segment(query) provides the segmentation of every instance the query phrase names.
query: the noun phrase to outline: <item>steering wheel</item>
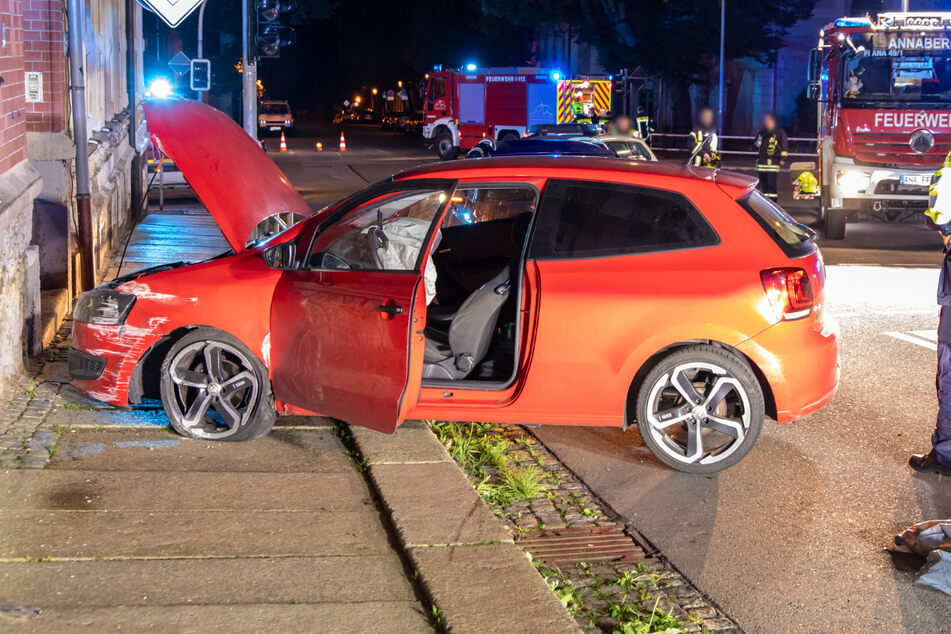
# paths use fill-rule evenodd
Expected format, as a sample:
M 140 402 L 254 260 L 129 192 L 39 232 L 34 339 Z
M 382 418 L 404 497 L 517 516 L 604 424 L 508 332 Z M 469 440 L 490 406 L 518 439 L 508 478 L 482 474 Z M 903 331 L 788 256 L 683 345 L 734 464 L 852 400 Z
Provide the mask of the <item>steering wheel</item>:
M 372 227 L 367 233 L 368 249 L 374 264 L 377 269 L 386 269 L 378 250 L 386 247 L 390 241 L 381 227 Z

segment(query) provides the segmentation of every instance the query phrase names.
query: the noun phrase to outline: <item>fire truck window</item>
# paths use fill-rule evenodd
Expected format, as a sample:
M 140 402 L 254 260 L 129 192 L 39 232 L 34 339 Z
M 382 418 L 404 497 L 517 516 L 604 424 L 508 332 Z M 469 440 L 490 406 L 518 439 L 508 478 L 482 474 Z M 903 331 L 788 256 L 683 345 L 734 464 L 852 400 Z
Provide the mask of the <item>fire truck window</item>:
M 534 189 L 513 187 L 505 188 L 485 188 L 458 189 L 453 195 L 443 224 L 444 227 L 453 227 L 514 218 L 522 214 L 534 212 L 536 201 L 536 193 Z
M 719 241 L 717 234 L 697 209 L 683 196 L 674 192 L 642 187 L 602 183 L 550 180 L 547 186 L 539 212 L 531 248 L 531 256 L 541 259 L 570 259 L 668 251 L 697 248 L 716 245 Z
M 951 101 L 951 56 L 948 51 L 920 52 L 895 57 L 878 55 L 874 50 L 864 51 L 847 60 L 841 88 L 841 98 L 851 104 L 866 102 L 871 104 L 896 100 L 943 101 Z
M 445 78 L 434 78 L 430 80 L 429 103 L 429 108 L 432 109 L 435 100 L 446 95 L 446 82 Z

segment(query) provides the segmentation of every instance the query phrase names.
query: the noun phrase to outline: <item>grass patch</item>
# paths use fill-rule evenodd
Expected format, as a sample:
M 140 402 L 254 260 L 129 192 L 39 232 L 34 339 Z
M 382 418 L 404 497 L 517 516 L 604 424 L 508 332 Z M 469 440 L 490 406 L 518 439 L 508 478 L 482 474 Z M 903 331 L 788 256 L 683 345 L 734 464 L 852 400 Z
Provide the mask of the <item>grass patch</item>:
M 95 410 L 98 409 L 94 406 L 89 404 L 71 403 L 65 403 L 63 406 L 64 409 L 77 410 Z
M 430 421 L 430 427 L 455 461 L 477 481 L 475 488 L 486 502 L 494 506 L 506 507 L 520 500 L 532 500 L 545 494 L 547 481 L 545 473 L 535 465 L 521 466 L 513 464 L 512 453 L 513 443 L 499 433 L 493 432 L 493 425 L 484 423 L 461 423 L 438 421 Z

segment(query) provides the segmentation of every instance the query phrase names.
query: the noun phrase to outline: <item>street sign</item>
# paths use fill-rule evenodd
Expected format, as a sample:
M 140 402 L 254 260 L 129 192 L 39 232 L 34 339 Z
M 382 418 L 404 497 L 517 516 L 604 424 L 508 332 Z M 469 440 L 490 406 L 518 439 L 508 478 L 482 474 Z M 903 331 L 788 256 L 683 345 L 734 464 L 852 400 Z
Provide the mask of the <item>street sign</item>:
M 206 91 L 210 90 L 211 80 L 211 75 L 210 60 L 197 58 L 191 60 L 190 83 L 191 90 L 198 91 Z
M 196 9 L 201 5 L 204 0 L 137 0 L 141 5 L 157 14 L 168 26 L 175 28 Z
M 177 76 L 181 77 L 188 73 L 191 68 L 191 60 L 182 52 L 180 51 L 169 61 L 168 66 L 175 72 Z

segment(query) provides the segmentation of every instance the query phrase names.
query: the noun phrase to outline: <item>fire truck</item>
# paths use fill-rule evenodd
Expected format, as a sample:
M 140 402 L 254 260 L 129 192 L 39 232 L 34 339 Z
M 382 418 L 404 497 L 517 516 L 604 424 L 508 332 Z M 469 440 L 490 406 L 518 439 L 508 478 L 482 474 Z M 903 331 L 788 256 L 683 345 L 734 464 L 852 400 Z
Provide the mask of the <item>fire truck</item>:
M 423 138 L 431 139 L 441 159 L 452 159 L 462 150 L 470 149 L 483 139 L 490 138 L 500 141 L 524 136 L 536 125 L 573 122 L 579 118 L 605 114 L 611 110 L 612 82 L 607 78 L 564 78 L 560 72 L 533 67 L 479 68 L 471 64 L 464 70 L 444 70 L 438 67 L 428 75 L 424 105 Z
M 809 93 L 819 104 L 818 160 L 821 209 L 828 238 L 844 238 L 847 220 L 854 220 L 860 211 L 888 220 L 897 220 L 926 209 L 931 177 L 951 148 L 951 13 L 927 13 L 881 13 L 875 21 L 867 17 L 837 19 L 820 31 L 819 46 L 812 51 L 809 67 Z

